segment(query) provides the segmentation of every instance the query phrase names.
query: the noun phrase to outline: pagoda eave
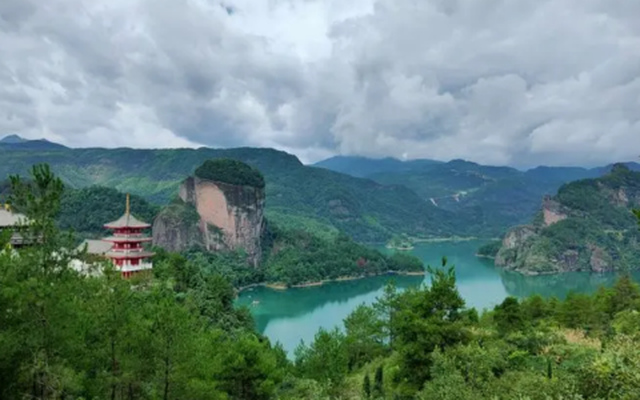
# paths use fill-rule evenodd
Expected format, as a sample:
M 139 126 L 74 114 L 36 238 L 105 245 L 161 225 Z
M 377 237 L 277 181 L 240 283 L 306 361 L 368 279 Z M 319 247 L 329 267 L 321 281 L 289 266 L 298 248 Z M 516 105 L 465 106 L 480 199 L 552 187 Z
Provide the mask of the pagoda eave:
M 130 243 L 147 242 L 151 242 L 153 238 L 149 237 L 117 237 L 113 236 L 111 237 L 107 237 L 102 239 L 102 240 L 107 242 L 122 243 Z
M 156 253 L 148 252 L 129 252 L 131 253 L 123 252 L 118 252 L 110 251 L 105 254 L 107 258 L 116 259 L 137 259 L 148 258 L 152 257 Z
M 129 225 L 124 226 L 120 225 L 112 225 L 108 224 L 103 226 L 104 228 L 109 229 L 116 230 L 129 228 L 136 229 L 146 229 L 151 227 L 151 224 Z

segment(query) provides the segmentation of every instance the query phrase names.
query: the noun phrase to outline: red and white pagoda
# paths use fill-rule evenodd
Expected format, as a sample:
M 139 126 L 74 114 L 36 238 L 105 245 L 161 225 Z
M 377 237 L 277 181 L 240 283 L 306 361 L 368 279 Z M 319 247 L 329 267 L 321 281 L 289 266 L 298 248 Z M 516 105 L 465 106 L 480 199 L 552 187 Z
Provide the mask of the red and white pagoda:
M 115 221 L 105 224 L 104 227 L 113 231 L 113 235 L 102 240 L 112 243 L 112 248 L 104 255 L 108 258 L 112 260 L 115 266 L 121 273 L 124 278 L 128 278 L 141 272 L 152 269 L 152 263 L 150 259 L 154 254 L 148 251 L 143 248 L 143 243 L 152 241 L 152 238 L 145 235 L 142 230 L 150 228 L 150 224 L 140 221 L 130 214 L 130 203 L 129 194 L 127 194 L 126 203 L 126 210 L 124 215 Z

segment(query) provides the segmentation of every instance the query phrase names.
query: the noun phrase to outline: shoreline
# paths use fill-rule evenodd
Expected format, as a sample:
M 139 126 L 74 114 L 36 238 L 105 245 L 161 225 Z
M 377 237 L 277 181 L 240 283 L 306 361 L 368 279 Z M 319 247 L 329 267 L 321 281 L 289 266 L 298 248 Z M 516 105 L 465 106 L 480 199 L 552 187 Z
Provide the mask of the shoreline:
M 496 259 L 496 256 L 485 255 L 476 253 L 474 257 L 487 259 L 494 260 Z
M 283 291 L 290 289 L 315 287 L 323 285 L 327 283 L 331 283 L 357 280 L 388 275 L 413 276 L 424 276 L 428 273 L 425 269 L 424 271 L 388 271 L 384 273 L 360 276 L 346 277 L 340 277 L 333 279 L 329 279 L 313 282 L 303 283 L 289 286 L 285 284 L 276 282 L 269 283 L 265 282 L 248 285 L 238 288 L 236 288 L 236 295 L 239 295 L 243 291 L 258 287 L 264 287 L 272 290 Z
M 408 247 L 399 247 L 391 245 L 387 245 L 385 246 L 387 249 L 391 249 L 401 251 L 410 251 L 414 249 L 415 248 L 414 246 Z
M 450 242 L 462 242 L 468 241 L 491 240 L 499 240 L 495 238 L 466 237 L 459 237 L 455 236 L 453 237 L 446 237 L 424 238 L 411 238 L 414 243 L 427 243 Z

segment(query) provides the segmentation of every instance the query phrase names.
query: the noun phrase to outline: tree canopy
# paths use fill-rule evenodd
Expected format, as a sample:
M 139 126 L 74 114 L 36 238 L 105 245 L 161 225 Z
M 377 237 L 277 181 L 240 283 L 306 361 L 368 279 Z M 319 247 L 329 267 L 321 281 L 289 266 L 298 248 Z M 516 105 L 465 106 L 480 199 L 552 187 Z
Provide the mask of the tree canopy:
M 231 159 L 213 159 L 206 161 L 195 170 L 195 174 L 198 178 L 225 183 L 233 185 L 246 186 L 250 186 L 258 188 L 265 188 L 265 179 L 260 171 L 240 161 Z

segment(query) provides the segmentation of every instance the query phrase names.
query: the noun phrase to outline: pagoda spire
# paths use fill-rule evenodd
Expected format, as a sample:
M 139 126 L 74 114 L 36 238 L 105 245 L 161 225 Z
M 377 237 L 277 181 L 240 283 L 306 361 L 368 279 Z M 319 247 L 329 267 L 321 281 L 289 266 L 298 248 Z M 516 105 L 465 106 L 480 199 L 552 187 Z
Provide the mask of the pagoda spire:
M 126 211 L 125 213 L 127 216 L 130 215 L 130 196 L 128 192 L 126 195 Z

